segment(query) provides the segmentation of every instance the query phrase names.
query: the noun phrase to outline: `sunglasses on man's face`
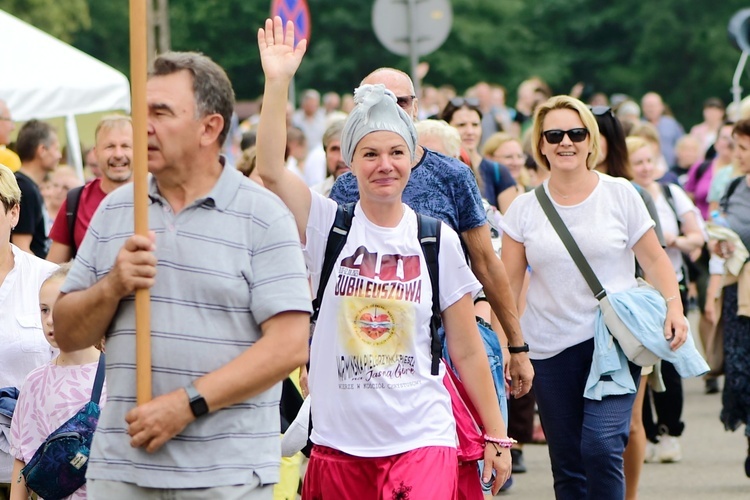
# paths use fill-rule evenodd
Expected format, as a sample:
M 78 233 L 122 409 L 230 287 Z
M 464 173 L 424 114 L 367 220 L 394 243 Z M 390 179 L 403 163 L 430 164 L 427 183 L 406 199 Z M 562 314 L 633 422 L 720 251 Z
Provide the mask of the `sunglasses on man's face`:
M 396 99 L 398 106 L 399 106 L 404 109 L 407 110 L 411 107 L 413 102 L 416 97 L 415 95 L 409 95 L 407 96 L 397 96 Z
M 569 130 L 565 130 L 555 129 L 542 132 L 543 136 L 549 144 L 560 144 L 566 134 L 572 142 L 577 143 L 583 142 L 587 138 L 589 131 L 585 128 L 574 128 Z

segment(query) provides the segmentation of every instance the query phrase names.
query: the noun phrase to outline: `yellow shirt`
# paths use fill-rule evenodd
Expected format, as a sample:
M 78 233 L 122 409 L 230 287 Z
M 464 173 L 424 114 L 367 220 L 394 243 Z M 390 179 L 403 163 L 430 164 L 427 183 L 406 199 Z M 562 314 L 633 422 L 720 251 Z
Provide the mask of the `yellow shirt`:
M 18 171 L 21 166 L 21 162 L 19 157 L 16 153 L 11 150 L 6 148 L 4 145 L 0 145 L 0 163 L 8 167 L 14 172 Z

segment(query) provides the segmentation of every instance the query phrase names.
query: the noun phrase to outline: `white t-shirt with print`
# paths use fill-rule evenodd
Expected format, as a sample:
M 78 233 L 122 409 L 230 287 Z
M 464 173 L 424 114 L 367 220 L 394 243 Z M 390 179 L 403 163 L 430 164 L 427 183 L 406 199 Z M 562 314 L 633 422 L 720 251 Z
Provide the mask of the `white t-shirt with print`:
M 313 442 L 354 456 L 369 457 L 388 456 L 427 446 L 455 446 L 455 427 L 449 395 L 442 382 L 444 371 L 442 363 L 439 376 L 431 376 L 431 341 L 429 325 L 432 305 L 431 282 L 418 238 L 416 213 L 404 204 L 404 217 L 396 228 L 383 228 L 370 222 L 357 203 L 345 248 L 337 258 L 326 288 L 312 343 L 309 381 L 312 398 Z M 467 265 L 456 233 L 443 223 L 439 255 L 439 285 L 441 310 L 448 308 L 467 293 L 474 294 L 481 287 Z M 328 234 L 335 219 L 337 203 L 314 192 L 306 235 L 306 253 L 313 283 L 313 292 L 317 293 Z
M 598 302 L 537 200 L 535 192 L 531 191 L 515 199 L 500 222 L 504 232 L 512 239 L 523 244 L 531 273 L 525 310 L 521 318 L 521 328 L 530 347 L 530 359 L 545 359 L 556 355 L 568 348 L 593 338 Z M 599 182 L 591 194 L 581 203 L 571 206 L 562 206 L 552 202 L 589 264 L 607 292 L 613 293 L 636 286 L 633 246 L 654 225 L 640 196 L 629 181 L 599 174 Z M 547 180 L 543 185 L 551 199 Z

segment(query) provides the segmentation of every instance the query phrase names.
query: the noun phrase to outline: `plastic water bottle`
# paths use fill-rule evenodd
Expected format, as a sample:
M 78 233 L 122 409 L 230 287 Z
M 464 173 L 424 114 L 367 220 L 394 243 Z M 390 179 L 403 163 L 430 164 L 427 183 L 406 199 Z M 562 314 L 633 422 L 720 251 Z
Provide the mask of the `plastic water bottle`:
M 713 210 L 710 215 L 711 217 L 711 222 L 719 226 L 730 228 L 729 224 L 725 217 L 723 216 L 719 210 Z

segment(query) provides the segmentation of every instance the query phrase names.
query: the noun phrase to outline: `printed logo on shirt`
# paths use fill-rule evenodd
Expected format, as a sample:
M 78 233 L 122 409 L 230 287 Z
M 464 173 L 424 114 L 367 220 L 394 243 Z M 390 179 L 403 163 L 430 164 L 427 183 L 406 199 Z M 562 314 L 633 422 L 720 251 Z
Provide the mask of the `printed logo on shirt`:
M 350 256 L 341 261 L 334 293 L 341 298 L 338 332 L 341 351 L 337 364 L 340 389 L 395 389 L 417 385 L 413 335 L 417 329 L 415 320 L 416 308 L 415 304 L 421 302 L 421 256 L 382 255 L 370 252 L 362 245 Z

